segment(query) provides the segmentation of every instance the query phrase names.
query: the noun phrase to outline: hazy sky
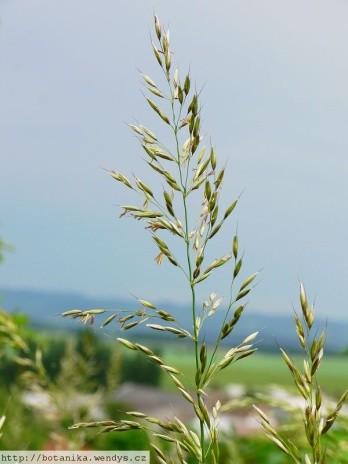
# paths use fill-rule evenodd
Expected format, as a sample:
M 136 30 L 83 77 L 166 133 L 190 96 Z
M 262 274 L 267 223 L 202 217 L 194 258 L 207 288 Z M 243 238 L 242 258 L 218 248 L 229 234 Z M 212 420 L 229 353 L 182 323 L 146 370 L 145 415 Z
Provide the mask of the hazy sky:
M 152 14 L 155 10 L 169 27 L 176 60 L 185 71 L 189 65 L 197 85 L 203 86 L 203 132 L 211 137 L 221 157 L 229 161 L 225 201 L 243 191 L 241 203 L 227 238 L 227 248 L 237 222 L 248 270 L 263 269 L 250 307 L 262 311 L 288 312 L 296 300 L 298 279 L 304 280 L 321 313 L 329 317 L 348 318 L 346 290 L 348 280 L 347 219 L 348 129 L 348 2 L 341 0 L 249 0 L 197 1 L 97 0 L 0 0 L 0 234 L 15 245 L 16 251 L 0 270 L 0 286 L 71 290 L 94 294 L 127 296 L 132 293 L 151 299 L 161 298 L 184 301 L 189 297 L 181 288 L 182 278 L 168 266 L 158 269 L 153 260 L 156 250 L 140 225 L 130 220 L 119 221 L 117 205 L 127 198 L 101 168 L 120 168 L 127 172 L 137 172 L 146 179 L 139 148 L 124 122 L 139 120 L 150 126 L 154 120 L 143 102 L 138 68 L 158 77 L 158 70 L 148 45 Z M 219 272 L 215 288 L 220 292 L 227 286 L 229 273 Z M 217 256 L 224 252 L 224 242 L 217 243 Z

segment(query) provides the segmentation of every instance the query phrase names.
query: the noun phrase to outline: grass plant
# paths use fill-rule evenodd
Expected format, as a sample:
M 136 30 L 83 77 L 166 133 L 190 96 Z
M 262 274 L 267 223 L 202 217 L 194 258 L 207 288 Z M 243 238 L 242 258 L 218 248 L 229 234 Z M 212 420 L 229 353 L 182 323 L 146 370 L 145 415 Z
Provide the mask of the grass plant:
M 64 316 L 78 319 L 85 323 L 93 323 L 96 318 L 103 317 L 102 328 L 117 321 L 123 331 L 128 331 L 142 324 L 152 331 L 165 332 L 176 337 L 190 339 L 194 361 L 191 388 L 184 384 L 180 370 L 155 354 L 150 348 L 122 337 L 117 339 L 128 350 L 137 351 L 159 366 L 168 376 L 179 394 L 183 396 L 196 415 L 199 426 L 198 432 L 175 417 L 165 422 L 137 411 L 129 412 L 130 419 L 118 422 L 110 421 L 85 424 L 75 424 L 75 428 L 90 426 L 102 427 L 104 431 L 121 431 L 133 429 L 146 429 L 154 439 L 153 450 L 161 464 L 173 462 L 185 464 L 188 460 L 201 464 L 219 462 L 219 417 L 220 401 L 210 410 L 207 405 L 208 386 L 220 372 L 255 352 L 254 341 L 258 333 L 253 333 L 236 346 L 224 351 L 221 342 L 230 336 L 246 307 L 246 298 L 252 289 L 257 272 L 241 280 L 243 259 L 240 253 L 238 235 L 233 237 L 225 255 L 208 260 L 208 253 L 236 207 L 239 199 L 233 200 L 226 209 L 222 207 L 220 199 L 226 169 L 219 167 L 217 154 L 213 146 L 205 146 L 202 134 L 200 94 L 194 87 L 190 73 L 182 75 L 174 65 L 169 33 L 155 16 L 152 49 L 156 61 L 162 72 L 163 85 L 159 85 L 148 75 L 142 74 L 147 93 L 145 102 L 167 131 L 169 143 L 162 143 L 153 131 L 142 125 L 130 125 L 138 140 L 145 156 L 145 162 L 149 169 L 159 176 L 159 182 L 154 186 L 135 175 L 133 179 L 116 170 L 109 172 L 113 179 L 140 198 L 140 203 L 123 205 L 121 216 L 129 216 L 144 224 L 158 250 L 155 260 L 160 265 L 166 261 L 183 274 L 183 286 L 190 296 L 192 321 L 191 327 L 181 327 L 172 314 L 146 299 L 139 299 L 135 310 L 119 310 L 109 313 L 102 309 L 73 310 L 65 312 Z M 197 288 L 212 275 L 227 266 L 231 266 L 229 296 L 226 304 L 222 305 L 222 298 L 213 292 L 201 303 L 197 296 Z M 212 347 L 208 347 L 204 340 L 204 327 L 217 312 L 224 311 L 223 322 Z M 176 452 L 173 458 L 166 456 L 157 445 L 158 440 L 169 443 Z M 180 259 L 173 251 L 172 243 L 175 239 L 181 243 L 184 259 Z M 159 192 L 158 185 L 165 185 Z

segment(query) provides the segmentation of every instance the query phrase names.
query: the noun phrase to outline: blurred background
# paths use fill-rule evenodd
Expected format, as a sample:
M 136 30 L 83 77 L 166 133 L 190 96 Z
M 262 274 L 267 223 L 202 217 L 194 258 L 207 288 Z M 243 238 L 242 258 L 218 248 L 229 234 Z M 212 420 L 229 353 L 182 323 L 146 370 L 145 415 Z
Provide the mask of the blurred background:
M 0 440 L 4 449 L 68 447 L 144 449 L 146 436 L 78 434 L 65 430 L 75 420 L 121 415 L 127 405 L 165 416 L 171 411 L 185 415 L 185 409 L 159 371 L 138 357 L 126 355 L 115 346 L 116 330 L 95 331 L 58 317 L 61 312 L 76 307 L 114 308 L 134 304 L 134 295 L 156 302 L 176 314 L 185 326 L 191 320 L 187 308 L 190 295 L 185 292 L 181 276 L 165 263 L 160 269 L 155 262 L 156 249 L 142 227 L 128 219 L 118 221 L 119 206 L 128 200 L 104 170 L 116 168 L 146 179 L 149 174 L 142 161 L 139 147 L 127 126 L 128 122 L 157 123 L 144 103 L 139 71 L 158 79 L 160 73 L 152 57 L 150 35 L 154 11 L 170 29 L 175 61 L 185 73 L 189 68 L 196 86 L 202 90 L 202 129 L 227 167 L 224 196 L 227 202 L 242 195 L 231 226 L 216 244 L 216 256 L 224 254 L 237 228 L 245 255 L 246 271 L 261 271 L 259 281 L 236 335 L 237 340 L 255 330 L 260 330 L 259 355 L 228 371 L 213 387 L 214 393 L 236 403 L 226 418 L 226 431 L 236 439 L 231 444 L 235 462 L 286 463 L 272 445 L 261 439 L 249 405 L 261 391 L 271 415 L 282 424 L 281 402 L 294 405 L 291 379 L 277 354 L 279 343 L 295 353 L 297 348 L 291 322 L 300 280 L 305 282 L 323 326 L 328 326 L 327 359 L 320 377 L 330 398 L 335 398 L 348 385 L 348 320 L 345 289 L 348 276 L 347 215 L 348 132 L 346 128 L 348 104 L 347 3 L 340 0 L 276 1 L 161 1 L 0 0 L 0 236 L 12 245 L 0 270 L 1 306 L 13 315 L 13 323 L 33 352 L 42 350 L 46 379 L 31 379 L 41 386 L 34 393 L 21 378 L 27 369 L 16 361 L 17 354 L 11 350 L 0 359 L 1 413 L 7 411 L 10 427 Z M 141 330 L 135 334 L 189 375 L 192 360 L 184 343 L 179 350 L 167 339 L 152 340 Z M 226 297 L 230 278 L 222 271 L 201 292 L 202 301 L 212 291 Z M 207 334 L 208 343 L 215 336 L 217 325 L 212 324 Z M 278 398 L 280 404 L 272 405 L 269 398 Z

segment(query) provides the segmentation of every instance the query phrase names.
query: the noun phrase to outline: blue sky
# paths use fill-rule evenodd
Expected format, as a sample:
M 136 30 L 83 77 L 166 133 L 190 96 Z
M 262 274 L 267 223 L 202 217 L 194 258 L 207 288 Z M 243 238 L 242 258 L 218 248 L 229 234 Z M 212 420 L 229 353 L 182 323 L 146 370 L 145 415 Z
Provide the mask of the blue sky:
M 140 225 L 129 220 L 119 221 L 117 205 L 128 199 L 105 173 L 102 168 L 117 168 L 146 177 L 138 146 L 124 123 L 139 120 L 151 127 L 154 120 L 143 102 L 138 69 L 158 77 L 158 69 L 150 54 L 149 35 L 153 10 L 169 25 L 177 63 L 184 71 L 189 67 L 198 86 L 203 86 L 203 132 L 211 137 L 222 159 L 228 161 L 225 195 L 227 200 L 243 192 L 241 203 L 230 229 L 217 244 L 217 257 L 226 250 L 237 223 L 248 271 L 263 269 L 250 306 L 260 311 L 287 312 L 296 300 L 298 280 L 304 280 L 322 316 L 347 319 L 345 288 L 348 280 L 347 219 L 348 77 L 347 26 L 348 4 L 343 1 L 253 0 L 192 1 L 26 0 L 0 0 L 0 233 L 17 247 L 0 271 L 1 286 L 83 291 L 91 294 L 127 296 L 132 293 L 151 299 L 187 300 L 180 276 L 168 266 L 158 269 L 153 260 L 155 249 Z M 210 288 L 223 294 L 228 284 L 228 273 L 220 272 Z

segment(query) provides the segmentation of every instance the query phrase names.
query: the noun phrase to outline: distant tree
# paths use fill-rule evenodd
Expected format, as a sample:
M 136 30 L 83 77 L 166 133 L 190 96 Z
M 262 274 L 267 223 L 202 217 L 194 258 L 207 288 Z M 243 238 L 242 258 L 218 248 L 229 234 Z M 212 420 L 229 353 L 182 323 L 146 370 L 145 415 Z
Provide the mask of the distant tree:
M 159 366 L 155 364 L 145 357 L 140 353 L 135 353 L 134 355 L 130 355 L 127 357 L 127 361 L 124 365 L 122 371 L 122 382 L 132 382 L 140 384 L 156 386 L 160 386 L 161 376 L 161 370 Z M 154 350 L 154 353 L 158 356 L 162 355 Z
M 12 245 L 11 245 L 0 238 L 0 264 L 4 259 L 5 253 L 13 250 L 13 249 Z

